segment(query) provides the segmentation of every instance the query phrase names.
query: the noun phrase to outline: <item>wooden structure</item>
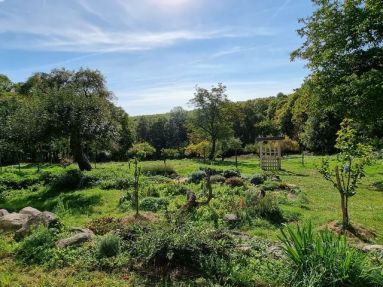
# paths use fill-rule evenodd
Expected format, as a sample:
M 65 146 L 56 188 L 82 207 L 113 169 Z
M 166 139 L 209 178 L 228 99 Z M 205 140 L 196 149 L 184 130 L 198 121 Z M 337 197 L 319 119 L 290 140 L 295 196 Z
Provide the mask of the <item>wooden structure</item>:
M 281 170 L 281 147 L 280 142 L 285 138 L 282 136 L 269 136 L 267 137 L 260 137 L 256 139 L 259 144 L 260 167 L 264 170 Z

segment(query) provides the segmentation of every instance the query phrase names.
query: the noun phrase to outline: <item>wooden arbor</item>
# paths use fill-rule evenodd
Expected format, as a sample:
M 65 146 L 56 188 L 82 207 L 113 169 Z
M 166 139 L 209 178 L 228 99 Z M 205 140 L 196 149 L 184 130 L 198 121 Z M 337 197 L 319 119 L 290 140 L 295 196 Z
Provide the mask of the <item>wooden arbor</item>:
M 280 142 L 285 138 L 282 136 L 269 136 L 267 137 L 260 137 L 256 139 L 259 144 L 260 167 L 264 170 L 281 170 L 281 147 Z

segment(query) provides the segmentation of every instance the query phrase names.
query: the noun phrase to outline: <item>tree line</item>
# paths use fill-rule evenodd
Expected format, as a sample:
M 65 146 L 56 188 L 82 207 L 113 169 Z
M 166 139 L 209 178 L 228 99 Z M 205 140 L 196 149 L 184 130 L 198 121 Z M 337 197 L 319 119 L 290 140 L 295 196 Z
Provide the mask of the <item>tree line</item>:
M 113 93 L 108 90 L 103 75 L 98 71 L 83 68 L 75 72 L 57 68 L 49 73 L 36 73 L 23 83 L 13 83 L 4 75 L 0 75 L 0 160 L 2 164 L 23 161 L 41 162 L 46 161 L 57 162 L 72 158 L 79 164 L 80 169 L 91 169 L 90 160 L 126 160 L 139 154 L 143 157 L 164 158 L 195 156 L 212 159 L 242 152 L 255 152 L 255 139 L 260 136 L 282 134 L 286 136 L 285 144 L 289 150 L 307 150 L 317 153 L 335 153 L 336 135 L 344 118 L 351 119 L 359 139 L 379 149 L 383 147 L 383 3 L 379 0 L 312 0 L 317 8 L 310 17 L 300 20 L 302 27 L 297 33 L 303 38 L 303 45 L 291 53 L 292 60 L 299 59 L 306 61 L 310 73 L 299 88 L 289 95 L 280 93 L 274 97 L 253 99 L 243 102 L 231 102 L 222 83 L 208 89 L 197 86 L 190 103 L 194 110 L 187 111 L 180 107 L 176 107 L 166 114 L 134 117 L 129 117 L 125 111 L 115 105 Z

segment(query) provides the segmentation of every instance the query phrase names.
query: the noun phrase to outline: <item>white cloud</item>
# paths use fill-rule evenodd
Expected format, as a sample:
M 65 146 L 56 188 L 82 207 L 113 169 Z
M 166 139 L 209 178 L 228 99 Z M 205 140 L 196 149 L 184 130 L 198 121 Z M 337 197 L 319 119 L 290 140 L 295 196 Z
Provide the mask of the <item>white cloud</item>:
M 16 0 L 8 4 L 0 13 L 0 35 L 6 33 L 15 35 L 7 41 L 0 42 L 0 47 L 9 48 L 36 50 L 81 52 L 107 52 L 145 50 L 172 45 L 181 41 L 203 40 L 215 38 L 244 37 L 258 35 L 268 35 L 272 32 L 262 27 L 245 31 L 240 27 L 232 27 L 216 29 L 212 27 L 200 27 L 192 26 L 182 20 L 159 13 L 155 7 L 167 7 L 173 8 L 188 7 L 202 1 L 180 0 L 138 0 L 127 1 L 119 0 L 100 2 L 85 0 L 75 0 L 59 2 L 35 0 L 28 1 L 20 10 L 20 0 Z

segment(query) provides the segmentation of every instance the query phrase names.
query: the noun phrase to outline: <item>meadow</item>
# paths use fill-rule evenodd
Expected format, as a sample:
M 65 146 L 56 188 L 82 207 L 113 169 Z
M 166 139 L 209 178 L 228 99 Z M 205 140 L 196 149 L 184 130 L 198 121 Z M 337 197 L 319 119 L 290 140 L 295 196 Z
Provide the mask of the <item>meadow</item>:
M 24 241 L 16 242 L 10 233 L 0 235 L 0 286 L 212 286 L 217 283 L 223 286 L 288 286 L 288 271 L 281 267 L 280 275 L 271 270 L 277 266 L 285 265 L 287 258 L 264 253 L 263 246 L 280 246 L 281 228 L 311 223 L 315 230 L 334 228 L 341 218 L 338 191 L 317 172 L 323 157 L 306 155 L 303 166 L 300 156 L 291 155 L 282 160 L 282 170 L 273 172 L 263 172 L 259 167 L 258 159 L 250 156 L 240 157 L 236 168 L 234 160 L 207 162 L 189 159 L 160 161 L 145 161 L 140 163 L 142 175 L 140 179 L 139 190 L 140 216 L 136 217 L 131 203 L 134 169 L 133 163 L 122 162 L 98 163 L 92 171 L 79 173 L 74 166 L 48 165 L 37 166 L 29 164 L 3 167 L 0 177 L 0 207 L 15 212 L 27 206 L 54 212 L 60 219 L 63 234 L 72 227 L 88 227 L 96 233 L 96 239 L 80 247 L 51 253 L 37 264 L 33 261 L 21 260 L 17 253 Z M 250 260 L 250 265 L 245 268 L 245 274 L 235 271 L 238 266 L 222 272 L 232 272 L 227 281 L 216 278 L 218 267 L 206 273 L 197 270 L 185 271 L 185 264 L 169 259 L 165 271 L 151 262 L 140 263 L 133 251 L 136 247 L 133 243 L 124 249 L 129 251 L 106 257 L 106 263 L 98 257 L 85 259 L 80 256 L 98 248 L 100 240 L 114 230 L 110 222 L 122 224 L 131 233 L 136 227 L 161 226 L 147 236 L 156 242 L 163 237 L 165 241 L 174 243 L 172 253 L 183 250 L 180 246 L 188 246 L 192 240 L 198 247 L 198 236 L 192 233 L 198 230 L 212 230 L 230 234 L 239 246 L 245 246 L 246 259 L 235 257 L 239 267 L 246 264 L 240 260 Z M 352 225 L 362 227 L 362 234 L 348 234 L 351 244 L 383 244 L 383 160 L 377 160 L 366 168 L 366 174 L 356 194 L 350 201 L 350 216 Z M 184 214 L 180 223 L 180 214 L 187 202 L 187 193 L 193 191 L 199 201 L 206 197 L 206 182 L 198 178 L 200 171 L 207 168 L 214 170 L 216 175 L 212 176 L 213 197 L 210 202 Z M 253 196 L 264 190 L 269 201 L 260 207 L 251 207 Z M 254 175 L 267 179 L 261 184 L 253 184 Z M 156 175 L 168 169 L 174 174 Z M 154 255 L 145 249 L 136 252 Z M 153 242 L 137 242 L 142 247 Z M 222 175 L 239 172 L 226 178 Z M 144 271 L 135 265 L 145 265 Z M 233 213 L 237 218 L 227 220 Z M 182 260 L 188 261 L 188 256 L 184 254 Z M 170 238 L 173 231 L 179 235 Z M 173 226 L 183 229 L 178 232 Z M 222 239 L 215 239 L 213 245 Z M 210 266 L 219 265 L 204 262 Z M 169 231 L 161 234 L 161 229 Z

